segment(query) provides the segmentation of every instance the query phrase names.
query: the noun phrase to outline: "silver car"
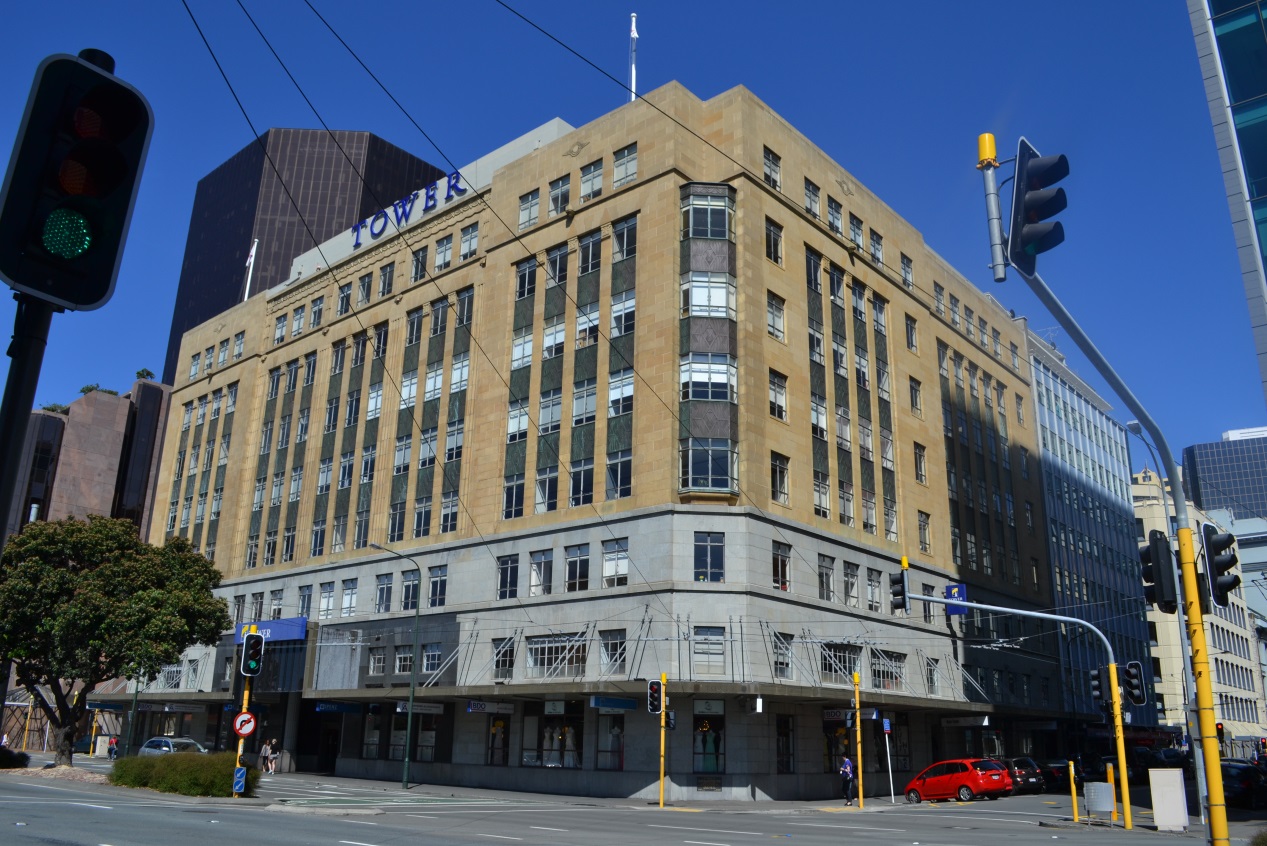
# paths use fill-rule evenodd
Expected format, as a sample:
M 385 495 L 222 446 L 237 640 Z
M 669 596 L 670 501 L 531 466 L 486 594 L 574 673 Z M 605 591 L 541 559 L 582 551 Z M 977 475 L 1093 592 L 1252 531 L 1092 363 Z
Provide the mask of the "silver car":
M 141 756 L 152 756 L 173 753 L 189 752 L 205 754 L 209 751 L 201 744 L 191 738 L 185 737 L 153 737 L 144 743 L 137 752 Z

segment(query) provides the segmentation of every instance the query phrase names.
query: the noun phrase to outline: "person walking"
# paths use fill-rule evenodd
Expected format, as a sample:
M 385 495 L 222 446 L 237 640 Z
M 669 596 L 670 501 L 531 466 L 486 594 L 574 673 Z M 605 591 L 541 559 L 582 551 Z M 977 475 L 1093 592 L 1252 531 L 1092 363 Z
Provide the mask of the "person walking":
M 843 755 L 839 771 L 842 779 L 842 792 L 846 806 L 852 806 L 854 798 L 855 786 L 855 775 L 852 762 L 848 755 Z
M 111 735 L 108 741 L 108 759 L 112 761 L 117 760 L 118 748 L 118 739 L 116 735 Z
M 274 737 L 269 743 L 269 774 L 276 774 L 278 762 L 280 755 L 279 741 Z

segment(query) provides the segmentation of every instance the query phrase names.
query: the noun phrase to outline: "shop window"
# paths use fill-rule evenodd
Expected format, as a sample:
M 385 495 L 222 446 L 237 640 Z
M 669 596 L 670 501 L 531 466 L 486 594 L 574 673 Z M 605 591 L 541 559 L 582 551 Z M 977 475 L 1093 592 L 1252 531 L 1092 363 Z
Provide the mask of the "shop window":
M 725 718 L 723 714 L 695 714 L 693 722 L 693 773 L 725 773 Z
M 624 722 L 625 718 L 623 714 L 602 714 L 598 715 L 597 750 L 595 768 L 599 770 L 611 770 L 620 771 L 624 769 Z
M 523 720 L 523 730 L 522 767 L 536 767 L 580 769 L 582 760 L 582 742 L 584 735 L 584 704 L 581 700 L 526 702 Z

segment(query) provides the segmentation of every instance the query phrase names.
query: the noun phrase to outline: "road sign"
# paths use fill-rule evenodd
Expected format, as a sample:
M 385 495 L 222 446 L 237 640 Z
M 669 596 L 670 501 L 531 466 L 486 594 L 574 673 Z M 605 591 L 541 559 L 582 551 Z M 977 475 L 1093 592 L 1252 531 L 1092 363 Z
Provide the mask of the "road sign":
M 234 731 L 238 736 L 243 737 L 251 735 L 254 731 L 256 727 L 256 719 L 254 715 L 249 712 L 244 711 L 239 713 L 234 717 L 233 722 Z
M 891 731 L 891 727 L 890 720 L 886 717 L 883 721 L 883 730 L 885 734 L 889 734 Z
M 245 792 L 246 778 L 247 771 L 245 767 L 236 767 L 234 771 L 233 782 L 233 792 L 240 794 Z

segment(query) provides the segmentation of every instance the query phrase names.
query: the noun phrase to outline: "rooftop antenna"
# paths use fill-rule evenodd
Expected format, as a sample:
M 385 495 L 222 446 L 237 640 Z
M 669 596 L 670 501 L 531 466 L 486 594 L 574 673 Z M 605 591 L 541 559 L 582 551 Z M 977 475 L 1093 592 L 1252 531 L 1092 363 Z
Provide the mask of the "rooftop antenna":
M 631 13 L 630 48 L 630 83 L 629 87 L 630 91 L 630 103 L 637 99 L 636 88 L 636 51 L 638 35 L 636 28 L 636 23 L 637 13 Z

